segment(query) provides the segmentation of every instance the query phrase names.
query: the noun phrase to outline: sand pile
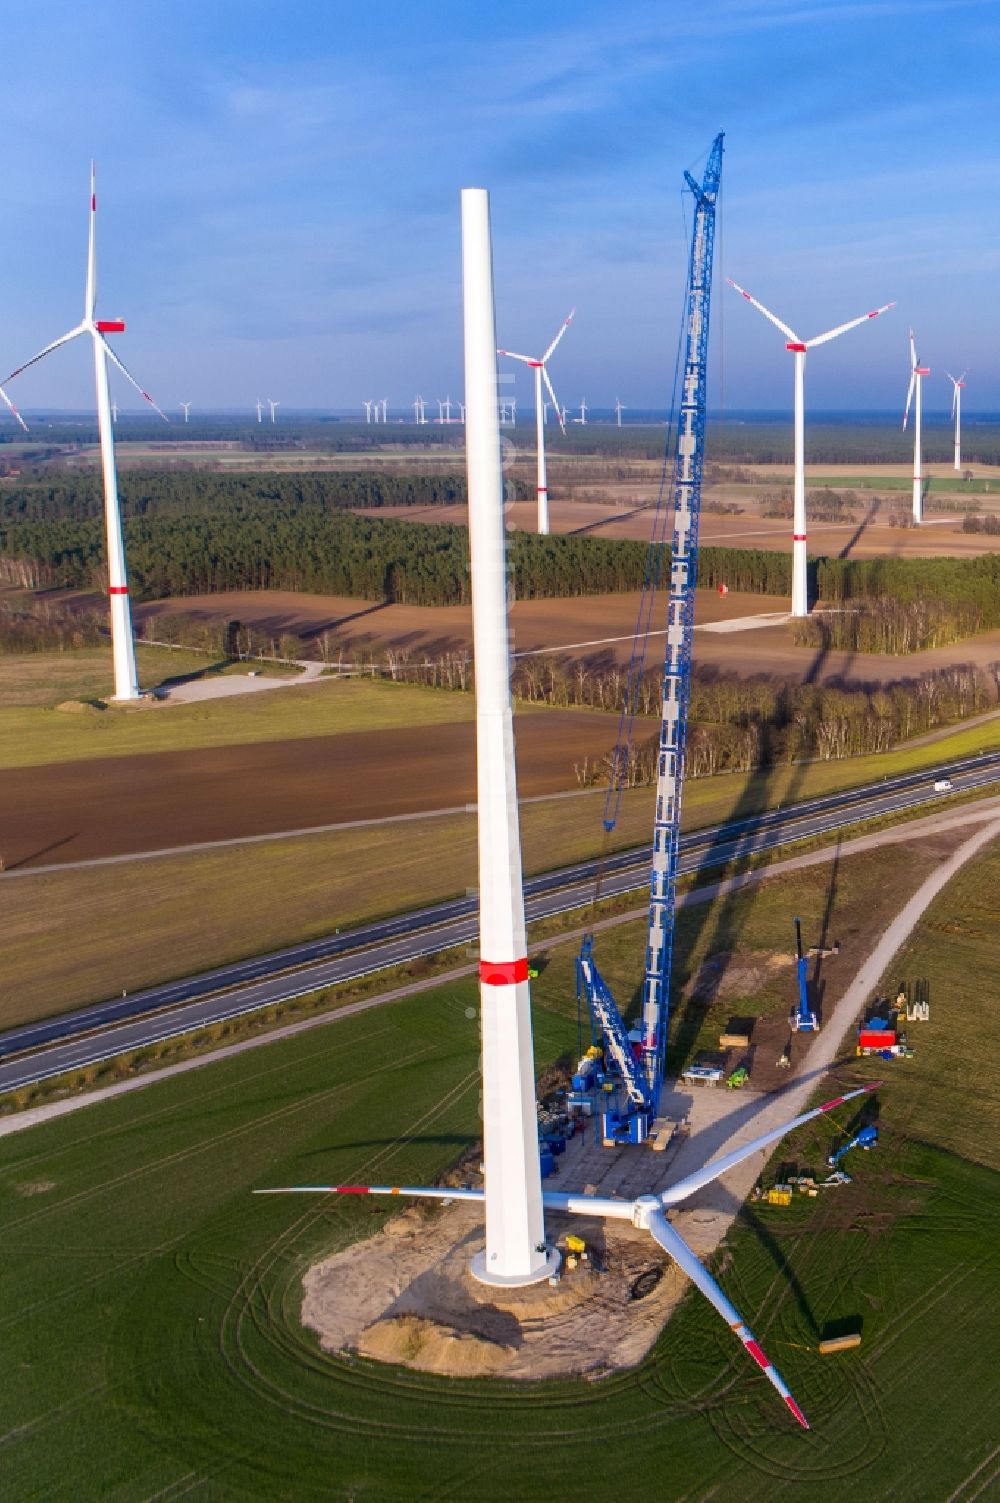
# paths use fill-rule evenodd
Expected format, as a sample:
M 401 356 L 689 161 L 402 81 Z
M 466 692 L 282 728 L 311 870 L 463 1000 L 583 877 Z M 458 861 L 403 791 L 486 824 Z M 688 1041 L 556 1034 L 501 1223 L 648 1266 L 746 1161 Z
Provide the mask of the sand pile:
M 444 1375 L 537 1379 L 570 1374 L 595 1375 L 642 1361 L 686 1285 L 649 1237 L 628 1224 L 550 1217 L 548 1231 L 558 1244 L 569 1229 L 586 1240 L 591 1257 L 573 1270 L 565 1270 L 560 1282 L 507 1291 L 478 1284 L 468 1272 L 469 1261 L 484 1241 L 480 1208 L 454 1205 L 439 1210 L 416 1206 L 391 1219 L 379 1232 L 312 1267 L 304 1278 L 303 1324 L 317 1332 L 324 1350 L 345 1351 Z

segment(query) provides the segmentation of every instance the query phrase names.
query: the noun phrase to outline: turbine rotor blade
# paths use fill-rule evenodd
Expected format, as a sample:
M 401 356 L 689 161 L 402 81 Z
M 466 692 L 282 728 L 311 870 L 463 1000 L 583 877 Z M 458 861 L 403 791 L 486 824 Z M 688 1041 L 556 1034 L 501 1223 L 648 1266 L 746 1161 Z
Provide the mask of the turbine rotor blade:
M 168 417 L 158 406 L 150 395 L 131 374 L 102 333 L 94 332 L 94 338 L 101 344 L 110 360 L 140 394 L 143 398 L 161 417 L 165 422 L 169 422 Z
M 257 1189 L 251 1193 L 258 1195 L 291 1194 L 385 1195 L 390 1196 L 401 1196 L 437 1200 L 456 1200 L 480 1202 L 484 1200 L 484 1190 L 464 1188 L 438 1187 L 331 1185 L 304 1185 L 298 1186 Z
M 566 430 L 561 409 L 548 373 L 547 367 L 543 364 L 542 367 L 542 376 L 554 406 L 561 430 L 565 436 Z
M 497 349 L 498 356 L 503 356 L 517 360 L 532 366 L 536 366 L 540 363 L 536 358 L 528 356 L 505 349 Z
M 793 330 L 742 287 L 730 278 L 726 281 L 746 300 L 782 332 L 786 335 L 789 340 L 795 343 L 800 343 L 798 337 Z
M 812 348 L 825 343 L 845 332 L 861 324 L 876 318 L 896 305 L 895 302 L 891 302 L 806 341 L 807 348 Z
M 92 160 L 90 179 L 90 203 L 88 227 L 88 250 L 87 273 L 85 296 L 85 320 L 94 321 L 97 299 L 96 260 L 96 174 L 95 165 Z
M 88 331 L 87 323 L 82 323 L 49 344 L 29 360 L 17 368 L 4 378 L 4 382 L 10 381 L 59 347 L 69 342 L 78 336 Z
M 573 319 L 576 309 L 572 309 L 560 328 L 555 337 L 546 350 L 541 358 L 544 365 L 548 360 L 558 345 Z
M 775 1128 L 695 1171 L 660 1194 L 659 1199 L 664 1206 L 676 1204 L 711 1182 L 755 1153 L 786 1136 L 792 1130 L 850 1100 L 878 1089 L 882 1082 L 877 1081 L 841 1095 Z
M 649 1230 L 654 1239 L 668 1254 L 723 1318 L 781 1397 L 799 1424 L 806 1429 L 810 1428 L 808 1422 L 781 1376 L 763 1351 L 735 1308 L 691 1249 L 662 1212 L 653 1212 L 649 1220 Z
M 911 360 L 911 370 L 915 371 L 918 365 L 918 360 L 916 350 L 914 332 L 911 327 L 909 331 L 909 340 Z
M 903 429 L 906 430 L 915 384 L 917 379 L 915 369 L 911 373 L 903 419 Z
M 0 397 L 25 432 L 28 432 L 28 426 L 18 410 L 11 400 L 1 385 L 0 387 Z

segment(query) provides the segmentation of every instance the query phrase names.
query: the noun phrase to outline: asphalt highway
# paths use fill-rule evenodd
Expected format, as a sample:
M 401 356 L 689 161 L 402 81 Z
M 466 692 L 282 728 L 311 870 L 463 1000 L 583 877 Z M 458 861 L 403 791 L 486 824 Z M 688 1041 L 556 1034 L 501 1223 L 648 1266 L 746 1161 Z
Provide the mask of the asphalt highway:
M 0 1092 L 26 1085 L 229 1018 L 454 947 L 476 942 L 476 897 L 464 897 L 188 978 L 0 1033 Z M 989 754 L 801 802 L 682 836 L 680 872 L 691 873 L 871 819 L 941 801 L 932 784 L 941 777 L 949 777 L 955 792 L 967 792 L 1000 781 L 1000 756 Z M 591 860 L 525 881 L 528 922 L 589 905 L 593 897 L 598 862 Z M 601 895 L 605 897 L 643 889 L 648 881 L 649 847 L 608 856 L 602 868 Z

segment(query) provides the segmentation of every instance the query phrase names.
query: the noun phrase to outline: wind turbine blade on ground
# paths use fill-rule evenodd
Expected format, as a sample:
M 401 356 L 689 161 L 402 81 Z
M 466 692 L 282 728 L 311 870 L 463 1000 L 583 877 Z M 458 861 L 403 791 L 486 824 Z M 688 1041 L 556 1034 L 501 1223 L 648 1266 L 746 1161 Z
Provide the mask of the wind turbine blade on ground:
M 571 311 L 561 326 L 555 337 L 546 350 L 541 358 L 543 365 L 550 358 L 571 323 L 576 311 L 574 307 Z
M 762 1370 L 801 1426 L 808 1429 L 808 1422 L 777 1370 L 767 1357 L 733 1305 L 687 1244 L 667 1219 L 663 1212 L 655 1212 L 650 1216 L 649 1230 L 653 1238 L 676 1263 L 718 1312 Z
M 727 278 L 728 283 L 745 299 L 782 332 L 786 335 L 789 340 L 795 343 L 800 343 L 799 339 L 793 330 L 742 287 L 730 278 Z
M 806 341 L 806 347 L 809 349 L 825 343 L 845 332 L 865 322 L 876 318 L 896 305 L 895 302 L 891 302 Z
M 685 1199 L 749 1157 L 785 1136 L 792 1130 L 856 1097 L 870 1093 L 882 1085 L 880 1081 L 861 1087 L 837 1097 L 799 1116 L 737 1148 L 721 1158 L 712 1161 L 661 1193 L 659 1199 L 664 1206 L 673 1205 Z
M 161 417 L 165 422 L 169 422 L 169 418 L 158 406 L 150 395 L 131 374 L 107 340 L 102 334 L 98 333 L 94 336 L 101 344 L 110 360 L 140 394 L 143 398 Z
M 483 1202 L 485 1191 L 478 1189 L 435 1187 L 332 1185 L 297 1186 L 258 1189 L 251 1192 L 258 1195 L 291 1194 L 387 1195 L 392 1196 L 403 1196 L 444 1201 L 457 1200 Z
M 563 415 L 554 391 L 547 369 L 543 363 L 542 368 L 542 376 L 554 406 L 561 430 L 565 436 L 566 430 Z
M 46 355 L 84 333 L 88 332 L 88 327 L 85 323 L 81 323 L 67 333 L 50 343 L 28 361 L 18 367 L 4 378 L 5 382 L 10 381 L 36 363 L 43 359 Z
M 0 385 L 0 396 L 12 414 L 25 432 L 28 432 L 28 427 L 22 416 L 5 391 Z

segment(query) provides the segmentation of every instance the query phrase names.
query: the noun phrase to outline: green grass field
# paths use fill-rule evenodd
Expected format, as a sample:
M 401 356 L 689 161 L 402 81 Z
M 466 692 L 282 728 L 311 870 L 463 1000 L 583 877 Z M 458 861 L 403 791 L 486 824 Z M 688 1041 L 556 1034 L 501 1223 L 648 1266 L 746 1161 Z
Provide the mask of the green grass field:
M 5 1255 L 0 1421 L 6 1497 L 54 1500 L 207 1497 L 214 1499 L 541 1500 L 583 1490 L 589 1498 L 619 1496 L 625 1467 L 640 1495 L 667 1500 L 755 1500 L 898 1496 L 914 1503 L 971 1502 L 997 1486 L 993 1363 L 1000 1335 L 998 1149 L 982 1130 L 1000 1105 L 996 1033 L 980 1025 L 999 980 L 1000 855 L 992 850 L 940 897 L 904 963 L 932 976 L 932 1015 L 914 1061 L 897 1064 L 880 1100 L 882 1144 L 856 1166 L 853 1186 L 779 1214 L 747 1207 L 717 1259 L 721 1278 L 808 1411 L 815 1429 L 799 1433 L 704 1300 L 690 1294 L 643 1365 L 601 1381 L 524 1385 L 448 1380 L 323 1354 L 298 1322 L 301 1274 L 315 1257 L 369 1234 L 385 1220 L 385 1208 L 359 1201 L 253 1200 L 253 1187 L 306 1180 L 420 1180 L 436 1175 L 477 1132 L 478 1036 L 471 979 L 146 1089 L 0 1141 L 0 1203 Z M 575 1047 L 575 1026 L 564 996 L 548 999 L 551 971 L 536 990 L 535 1029 L 539 1063 Z M 862 1326 L 862 1349 L 836 1358 L 815 1355 L 816 1337 L 835 1323 Z M 777 910 L 772 901 L 742 915 L 741 943 L 766 947 Z M 849 1055 L 845 1076 L 873 1074 Z
M 66 761 L 302 738 L 353 731 L 402 728 L 414 724 L 440 724 L 473 718 L 473 697 L 385 681 L 329 680 L 187 705 L 143 705 L 132 710 L 116 707 L 90 714 L 68 714 L 49 707 L 63 700 L 89 697 L 100 676 L 99 665 L 70 664 L 56 655 L 0 658 L 0 768 L 49 765 Z M 149 688 L 176 674 L 205 671 L 205 656 L 148 647 L 139 651 L 140 679 Z M 45 675 L 56 674 L 49 688 Z
M 902 476 L 883 476 L 870 473 L 862 476 L 807 476 L 806 481 L 807 488 L 858 489 L 868 491 L 898 491 L 912 494 L 912 477 Z M 971 482 L 958 477 L 927 476 L 925 480 L 926 493 L 933 497 L 934 493 L 958 493 L 972 497 L 984 494 L 1000 494 L 1000 481 L 995 477 L 978 476 Z

